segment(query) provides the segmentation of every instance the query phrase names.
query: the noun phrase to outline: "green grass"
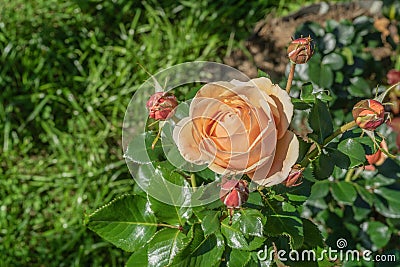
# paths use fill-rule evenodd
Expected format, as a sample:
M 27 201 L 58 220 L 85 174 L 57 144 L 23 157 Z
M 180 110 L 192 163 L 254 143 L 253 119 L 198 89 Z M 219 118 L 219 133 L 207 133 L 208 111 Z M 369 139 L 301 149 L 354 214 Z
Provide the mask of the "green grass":
M 250 34 L 255 22 L 274 10 L 280 15 L 289 12 L 284 1 L 230 1 L 229 4 L 208 0 L 194 2 L 166 0 L 159 4 L 154 1 L 132 1 L 70 0 L 66 1 L 48 0 L 0 0 L 0 204 L 0 266 L 122 266 L 129 255 L 104 241 L 83 226 L 84 212 L 91 212 L 118 195 L 132 191 L 133 180 L 122 158 L 121 141 L 121 129 L 125 109 L 133 93 L 150 76 L 136 64 L 141 63 L 150 73 L 184 61 L 203 60 L 218 61 L 233 48 L 242 46 L 242 41 Z M 297 8 L 306 2 L 292 4 L 298 1 L 291 1 L 290 10 Z

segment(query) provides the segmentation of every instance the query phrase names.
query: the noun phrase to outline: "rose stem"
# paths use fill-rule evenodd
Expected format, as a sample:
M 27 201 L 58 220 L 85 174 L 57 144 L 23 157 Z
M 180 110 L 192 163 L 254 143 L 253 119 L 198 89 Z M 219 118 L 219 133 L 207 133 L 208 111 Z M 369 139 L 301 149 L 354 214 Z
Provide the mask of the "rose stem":
M 351 182 L 353 175 L 355 171 L 355 169 L 353 168 L 349 170 L 348 171 L 346 175 L 345 180 L 347 182 Z
M 179 229 L 179 226 L 172 225 L 161 223 L 157 224 L 158 227 L 166 227 L 175 229 Z
M 154 149 L 156 144 L 160 137 L 162 129 L 160 126 L 156 137 L 153 141 L 151 147 L 153 151 Z
M 357 125 L 355 121 L 350 121 L 352 122 L 347 123 L 339 128 L 324 140 L 322 146 L 323 147 L 326 145 L 335 138 L 341 134 L 351 129 Z M 301 161 L 300 165 L 303 167 L 307 167 L 307 165 L 311 162 L 311 158 L 312 159 L 318 155 L 318 150 L 319 149 L 315 148 Z
M 291 88 L 291 87 L 294 76 L 296 64 L 292 62 L 291 61 L 291 65 L 289 74 L 287 83 L 286 87 L 286 91 L 289 95 Z
M 197 186 L 196 183 L 195 174 L 193 173 L 191 173 L 190 177 L 191 183 L 193 190 L 195 190 Z

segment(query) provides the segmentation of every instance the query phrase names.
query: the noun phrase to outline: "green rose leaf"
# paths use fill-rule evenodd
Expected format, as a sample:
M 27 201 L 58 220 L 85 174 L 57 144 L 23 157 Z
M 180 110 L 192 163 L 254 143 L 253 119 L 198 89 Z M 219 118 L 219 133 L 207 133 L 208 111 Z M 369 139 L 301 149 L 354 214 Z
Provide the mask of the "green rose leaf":
M 232 220 L 232 224 L 230 224 L 230 218 L 225 218 L 221 223 L 221 232 L 226 237 L 227 245 L 233 248 L 244 250 L 253 250 L 259 248 L 264 242 L 265 238 L 256 236 L 251 236 L 243 232 L 242 223 L 243 223 L 242 219 L 242 215 L 239 213 L 234 213 Z M 252 225 L 245 226 L 245 230 L 249 230 L 249 233 L 257 231 L 253 229 Z
M 331 184 L 331 188 L 333 197 L 339 202 L 349 205 L 353 204 L 357 197 L 357 192 L 352 184 L 348 182 L 344 181 L 340 181 Z
M 269 79 L 271 78 L 270 75 L 263 71 L 264 70 L 259 69 L 257 70 L 258 72 L 258 76 L 256 77 L 265 77 Z
M 324 243 L 323 238 L 321 232 L 315 224 L 309 220 L 303 218 L 302 221 L 303 225 L 304 237 L 304 246 L 308 248 L 310 248 L 323 247 Z
M 172 224 L 178 223 L 182 226 L 188 217 L 190 217 L 192 211 L 189 207 L 192 202 L 191 198 L 192 196 L 192 189 L 180 172 L 172 165 L 167 161 L 154 163 L 156 169 L 151 170 L 150 179 L 147 189 L 150 196 L 149 199 L 156 214 L 159 219 Z
M 335 78 L 334 82 L 340 84 L 342 84 L 344 80 L 344 76 L 343 72 L 339 71 L 336 71 L 335 74 Z
M 137 166 L 137 171 L 136 175 L 137 179 L 135 180 L 140 181 L 135 185 L 139 185 L 141 189 L 146 190 L 147 190 L 151 179 L 154 175 L 154 167 L 150 164 L 141 164 Z M 130 163 L 128 162 L 128 164 L 132 164 Z
M 160 142 L 159 141 L 152 150 L 151 145 L 156 136 L 153 132 L 146 132 L 141 134 L 134 136 L 128 145 L 127 149 L 125 152 L 124 157 L 129 161 L 141 164 L 147 164 L 156 159 L 163 153 L 163 150 Z
M 329 90 L 321 90 L 317 92 L 316 91 L 315 95 L 317 98 L 326 103 L 327 103 L 333 100 L 334 98 Z
M 354 215 L 354 219 L 358 221 L 360 221 L 366 219 L 368 214 L 372 211 L 370 210 L 372 209 L 368 208 L 361 207 L 354 205 L 353 204 L 352 208 Z
M 335 35 L 331 33 L 328 33 L 324 35 L 323 40 L 323 48 L 322 52 L 325 54 L 328 54 L 333 51 L 336 47 L 336 39 Z
M 357 190 L 357 191 L 361 198 L 371 206 L 373 205 L 374 199 L 373 193 L 372 193 L 363 187 L 355 183 L 356 184 L 354 184 Z
M 311 110 L 309 117 L 309 124 L 313 131 L 312 135 L 315 136 L 316 141 L 318 141 L 318 143 L 322 144 L 324 139 L 330 135 L 333 131 L 333 125 L 331 117 L 329 111 L 328 107 L 325 103 L 318 99 L 316 99 L 315 103 L 312 109 Z
M 147 251 L 148 247 L 146 246 L 142 248 L 133 253 L 128 260 L 125 265 L 127 267 L 147 266 L 148 266 L 148 255 Z
M 266 218 L 265 217 L 260 211 L 252 209 L 243 209 L 242 211 L 241 209 L 240 224 L 240 228 L 245 235 L 262 237 L 263 235 L 263 226 L 264 226 L 266 222 Z
M 322 60 L 322 64 L 328 66 L 333 70 L 335 71 L 340 69 L 343 68 L 344 64 L 344 60 L 342 56 L 340 54 L 334 53 L 333 53 L 326 55 Z
M 326 31 L 329 33 L 333 32 L 339 25 L 339 22 L 335 20 L 330 19 L 325 22 L 326 27 Z
M 374 188 L 383 187 L 389 185 L 390 185 L 396 182 L 396 180 L 391 178 L 388 178 L 380 174 L 378 174 L 366 180 L 365 186 L 367 187 Z M 399 196 L 400 198 L 400 193 Z
M 307 179 L 303 179 L 302 184 L 294 187 L 288 188 L 287 189 L 286 196 L 291 203 L 295 205 L 300 205 L 302 204 L 309 199 L 311 192 L 311 183 Z
M 372 92 L 372 91 L 369 85 L 366 80 L 361 77 L 354 77 L 350 79 L 350 81 L 351 85 L 348 88 L 349 93 L 354 96 L 357 97 L 370 97 Z
M 198 224 L 193 226 L 188 235 L 193 234 L 193 239 L 189 246 L 187 246 L 183 252 L 176 256 L 171 266 L 177 267 L 180 266 L 197 266 L 201 267 L 218 266 L 221 261 L 222 255 L 225 249 L 224 239 L 220 232 L 205 236 L 200 226 Z
M 227 263 L 227 266 L 230 267 L 247 266 L 247 265 L 250 261 L 252 258 L 251 252 L 247 251 L 240 250 L 236 249 L 232 249 L 229 255 L 229 259 Z
M 351 44 L 355 34 L 355 30 L 354 27 L 351 22 L 347 22 L 347 24 L 343 23 L 340 23 L 337 28 L 337 36 L 339 43 L 344 44 L 342 45 L 347 45 Z
M 360 143 L 355 140 L 351 138 L 349 138 L 340 142 L 338 146 L 338 150 L 348 156 L 350 160 L 350 164 L 349 167 L 352 168 L 361 165 L 366 161 L 364 148 L 363 147 Z
M 247 201 L 244 205 L 246 207 L 247 207 L 260 210 L 264 208 L 264 204 L 263 203 L 262 198 L 258 191 L 254 191 L 249 194 L 249 197 Z
M 178 229 L 164 228 L 157 232 L 154 236 L 149 243 L 148 248 L 148 266 L 156 267 L 160 266 L 166 266 L 171 264 L 174 258 L 177 254 L 182 252 L 185 247 L 189 244 L 191 240 Z
M 297 162 L 299 162 L 304 159 L 304 158 L 307 154 L 312 144 L 311 142 L 309 143 L 308 143 L 301 138 L 298 138 L 299 144 L 299 158 L 298 156 Z
M 385 216 L 391 218 L 400 218 L 400 191 L 390 189 L 383 187 L 375 189 L 374 190 L 374 202 L 375 206 L 380 213 Z M 384 201 L 382 199 L 383 197 Z
M 315 97 L 313 94 L 313 87 L 312 83 L 308 82 L 309 83 L 305 83 L 302 85 L 300 97 L 301 99 L 302 100 L 307 103 L 312 103 L 315 101 Z
M 378 221 L 367 222 L 367 228 L 366 232 L 367 232 L 370 238 L 373 243 L 377 248 L 381 248 L 385 246 L 389 241 L 391 236 L 391 231 L 389 231 L 389 227 L 386 225 Z
M 342 50 L 341 54 L 345 57 L 347 65 L 351 65 L 350 66 L 354 64 L 354 54 L 351 48 L 352 47 L 344 47 Z
M 292 98 L 291 97 L 291 101 L 294 106 L 294 109 L 299 110 L 306 110 L 311 108 L 311 105 L 300 99 Z
M 374 201 L 374 205 L 377 211 L 381 214 L 389 218 L 400 218 L 400 206 L 398 205 L 397 205 L 391 201 L 390 202 L 386 200 L 378 195 L 373 195 Z
M 347 155 L 340 151 L 336 149 L 328 148 L 329 154 L 329 155 L 336 166 L 337 166 L 342 169 L 348 169 L 350 165 L 350 159 Z
M 156 231 L 157 227 L 156 218 L 146 199 L 140 196 L 127 195 L 116 199 L 104 206 L 100 208 L 88 216 L 87 221 L 88 228 L 95 232 L 103 238 L 123 250 L 132 252 L 144 246 L 150 239 Z
M 334 75 L 332 70 L 330 66 L 326 65 L 321 65 L 319 80 L 318 85 L 319 85 L 324 88 L 331 88 L 332 85 L 334 80 Z
M 205 237 L 206 236 L 219 231 L 220 227 L 220 223 L 219 219 L 221 215 L 221 211 L 208 210 L 204 210 L 196 211 L 196 209 L 195 208 L 195 213 L 200 220 L 201 222 L 201 226 L 204 232 Z
M 328 181 L 324 180 L 323 181 L 319 181 L 314 184 L 311 189 L 311 194 L 309 198 L 309 200 L 315 200 L 323 198 L 329 193 L 329 187 L 330 183 Z
M 374 191 L 374 193 L 378 194 L 385 198 L 388 201 L 394 204 L 396 204 L 400 206 L 400 191 L 396 190 L 389 189 L 384 187 L 380 187 L 382 188 L 376 188 Z
M 151 208 L 160 222 L 167 223 L 173 225 L 184 225 L 185 223 L 190 217 L 192 213 L 192 209 L 188 207 L 184 207 L 168 205 L 149 196 L 149 200 Z
M 334 168 L 334 162 L 333 162 L 331 157 L 327 153 L 323 153 L 315 160 L 314 160 L 312 165 L 313 167 L 313 172 L 314 174 L 316 179 L 325 179 L 332 175 Z
M 157 162 L 156 167 L 157 173 L 162 174 L 162 179 L 155 180 L 151 180 L 149 190 L 157 187 L 158 193 L 163 192 L 163 197 L 169 200 L 167 201 L 175 205 L 170 205 L 163 202 L 152 197 L 148 197 L 151 207 L 159 221 L 174 225 L 184 225 L 187 220 L 192 214 L 192 208 L 188 207 L 190 202 L 190 186 L 182 176 L 176 170 L 170 163 L 165 161 L 166 162 Z M 168 181 L 179 187 L 174 187 L 168 184 L 167 181 Z M 169 190 L 171 188 L 175 188 L 177 192 Z M 185 205 L 179 205 L 181 204 L 187 204 Z
M 292 249 L 299 249 L 303 244 L 304 240 L 303 223 L 299 216 L 292 215 L 278 214 L 274 214 L 267 218 L 268 222 L 265 226 L 265 233 L 270 236 L 277 236 L 282 235 L 289 236 L 289 243 Z
M 304 28 L 307 29 L 307 28 L 310 29 L 305 31 L 313 33 L 317 36 L 321 37 L 325 35 L 325 31 L 323 27 L 319 24 L 315 22 L 306 22 Z

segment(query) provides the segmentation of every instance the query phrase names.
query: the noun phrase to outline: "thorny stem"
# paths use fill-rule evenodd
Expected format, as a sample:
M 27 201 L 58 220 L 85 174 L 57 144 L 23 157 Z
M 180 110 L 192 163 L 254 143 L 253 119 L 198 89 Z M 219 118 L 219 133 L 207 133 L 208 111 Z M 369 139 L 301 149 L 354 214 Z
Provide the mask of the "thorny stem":
M 296 64 L 292 62 L 291 61 L 291 65 L 289 74 L 287 83 L 286 87 L 286 91 L 289 95 L 291 88 L 291 87 L 294 76 Z
M 348 123 L 344 125 L 343 125 L 339 128 L 331 135 L 326 138 L 323 143 L 323 147 L 324 146 L 327 144 L 339 135 L 342 134 L 347 131 L 351 129 L 356 126 L 356 122 L 354 121 L 352 121 Z
M 354 121 L 350 121 L 352 122 L 347 123 L 339 128 L 333 133 L 325 139 L 321 146 L 322 148 L 338 136 L 351 129 L 356 126 L 356 122 Z M 317 148 L 315 148 L 300 162 L 301 167 L 307 167 L 308 164 L 317 156 L 319 151 L 317 146 Z

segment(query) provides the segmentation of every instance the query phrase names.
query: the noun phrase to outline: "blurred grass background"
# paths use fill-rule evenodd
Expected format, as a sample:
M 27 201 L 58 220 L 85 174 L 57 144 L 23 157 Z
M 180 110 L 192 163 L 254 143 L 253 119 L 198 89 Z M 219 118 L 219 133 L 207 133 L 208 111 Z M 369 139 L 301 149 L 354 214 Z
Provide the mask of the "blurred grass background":
M 121 143 L 121 128 L 125 109 L 133 93 L 150 76 L 136 64 L 141 63 L 150 73 L 184 61 L 205 60 L 221 62 L 221 58 L 235 48 L 244 48 L 244 41 L 250 34 L 256 22 L 272 12 L 278 15 L 284 15 L 312 1 L 233 0 L 167 1 L 89 0 L 0 0 L 0 234 L 0 266 L 122 266 L 129 256 L 85 228 L 82 222 L 84 212 L 90 212 L 109 201 L 114 197 L 132 190 L 133 181 L 122 158 Z

